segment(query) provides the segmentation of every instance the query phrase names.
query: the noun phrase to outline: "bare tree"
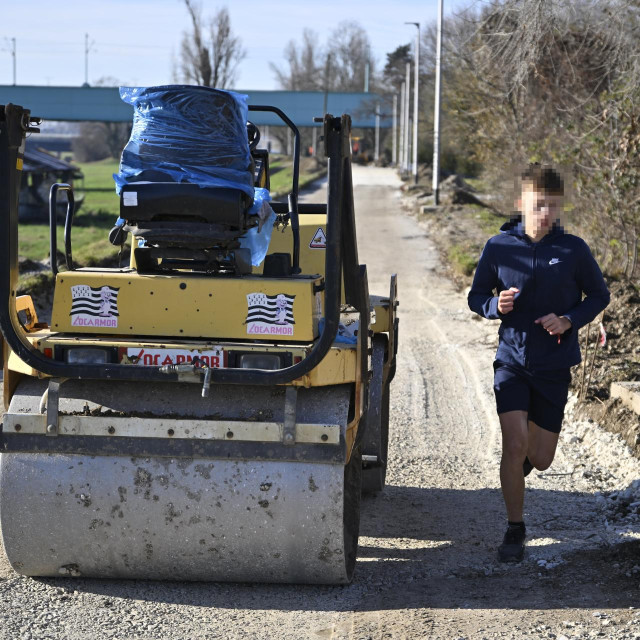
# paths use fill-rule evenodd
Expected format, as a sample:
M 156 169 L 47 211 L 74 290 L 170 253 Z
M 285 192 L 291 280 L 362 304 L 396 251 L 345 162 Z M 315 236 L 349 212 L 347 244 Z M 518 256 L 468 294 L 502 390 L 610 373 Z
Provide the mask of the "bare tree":
M 327 48 L 332 52 L 332 74 L 334 83 L 333 89 L 339 91 L 363 91 L 366 65 L 369 64 L 369 84 L 370 90 L 374 90 L 376 84 L 375 67 L 375 60 L 371 54 L 371 47 L 367 32 L 355 21 L 346 21 L 340 23 L 330 36 Z
M 304 90 L 357 91 L 363 91 L 366 65 L 369 64 L 369 86 L 373 91 L 377 81 L 375 73 L 375 61 L 371 53 L 370 41 L 366 32 L 358 23 L 346 21 L 339 24 L 329 37 L 326 47 L 320 47 L 316 33 L 308 29 L 303 30 L 301 46 L 292 40 L 287 44 L 284 53 L 286 65 L 283 69 L 271 64 L 281 89 L 300 91 Z M 325 77 L 326 68 L 330 69 L 329 77 Z
M 239 37 L 233 35 L 229 13 L 226 7 L 219 9 L 209 21 L 203 17 L 201 7 L 190 0 L 184 0 L 192 25 L 191 31 L 183 35 L 180 54 L 180 71 L 183 80 L 190 83 L 224 89 L 230 88 L 234 83 L 238 64 L 247 56 Z
M 324 55 L 319 45 L 317 33 L 310 29 L 303 29 L 302 42 L 300 46 L 290 39 L 285 48 L 284 55 L 287 68 L 282 69 L 270 62 L 270 66 L 276 77 L 278 83 L 282 89 L 293 91 L 314 91 L 323 89 L 323 80 L 320 72 L 323 66 Z
M 284 51 L 285 65 L 281 67 L 270 64 L 280 88 L 292 91 L 363 91 L 366 66 L 369 62 L 369 85 L 372 92 L 376 87 L 375 66 L 367 33 L 357 22 L 343 22 L 332 32 L 325 47 L 320 46 L 317 34 L 309 29 L 304 29 L 300 45 L 292 40 L 287 43 Z M 279 139 L 282 146 L 286 147 L 286 130 L 279 131 L 274 128 L 272 135 Z M 305 149 L 311 142 L 310 130 L 302 132 L 302 145 Z M 364 108 L 369 115 L 375 111 L 375 100 Z M 365 135 L 374 135 L 371 131 Z
M 128 122 L 82 122 L 80 126 L 80 135 L 73 141 L 73 149 L 76 160 L 83 162 L 103 159 L 109 157 L 118 159 L 129 138 L 132 125 Z M 111 76 L 104 76 L 93 82 L 94 87 L 117 87 L 120 83 L 117 79 Z

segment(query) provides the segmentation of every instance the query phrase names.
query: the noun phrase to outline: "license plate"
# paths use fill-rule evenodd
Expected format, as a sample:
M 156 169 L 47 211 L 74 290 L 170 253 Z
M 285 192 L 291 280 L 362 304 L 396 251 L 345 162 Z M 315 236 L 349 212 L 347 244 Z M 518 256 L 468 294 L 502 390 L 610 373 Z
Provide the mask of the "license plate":
M 212 368 L 226 368 L 226 354 L 223 348 L 219 348 L 200 350 L 158 348 L 139 348 L 126 348 L 121 349 L 120 360 L 122 364 L 130 364 L 140 366 L 161 366 L 173 364 L 190 364 L 197 357 L 202 364 Z

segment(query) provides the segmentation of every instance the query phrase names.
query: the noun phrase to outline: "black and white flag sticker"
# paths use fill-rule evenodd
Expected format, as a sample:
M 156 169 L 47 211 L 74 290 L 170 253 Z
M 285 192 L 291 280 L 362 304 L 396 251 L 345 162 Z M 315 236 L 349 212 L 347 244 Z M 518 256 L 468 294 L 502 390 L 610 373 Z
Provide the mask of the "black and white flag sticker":
M 247 295 L 248 311 L 246 322 L 248 334 L 293 335 L 295 322 L 294 318 L 293 307 L 295 296 L 285 294 L 269 295 L 262 293 L 251 293 Z
M 73 326 L 117 327 L 119 314 L 117 301 L 119 288 L 107 286 L 97 287 L 92 287 L 88 285 L 76 285 L 71 287 L 72 303 L 70 313 Z

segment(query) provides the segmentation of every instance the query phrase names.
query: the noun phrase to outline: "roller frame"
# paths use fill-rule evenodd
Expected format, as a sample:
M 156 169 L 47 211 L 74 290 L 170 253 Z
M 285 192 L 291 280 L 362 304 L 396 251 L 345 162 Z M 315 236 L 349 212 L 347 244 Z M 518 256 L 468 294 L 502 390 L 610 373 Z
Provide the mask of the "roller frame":
M 346 300 L 360 315 L 358 346 L 360 376 L 354 393 L 355 405 L 340 418 L 338 442 L 304 442 L 301 435 L 310 424 L 291 414 L 291 401 L 287 401 L 281 420 L 260 424 L 235 419 L 236 428 L 278 427 L 277 441 L 207 437 L 199 438 L 73 433 L 71 414 L 49 408 L 64 400 L 69 379 L 103 381 L 105 388 L 126 380 L 137 383 L 130 393 L 144 395 L 149 385 L 178 382 L 178 375 L 162 374 L 157 368 L 120 365 L 67 364 L 46 358 L 26 340 L 16 314 L 18 188 L 25 134 L 33 129 L 29 111 L 14 105 L 0 106 L 0 222 L 5 233 L 0 233 L 0 326 L 8 347 L 28 366 L 51 379 L 45 419 L 41 409 L 17 410 L 13 401 L 0 434 L 0 528 L 7 556 L 15 570 L 25 575 L 322 583 L 349 583 L 355 563 L 359 516 L 359 499 L 362 468 L 360 449 L 367 411 L 370 334 L 370 316 L 366 267 L 358 263 L 350 163 L 350 117 L 324 117 L 324 138 L 329 164 L 324 331 L 303 361 L 281 370 L 211 369 L 212 387 L 257 385 L 266 390 L 302 378 L 324 358 L 337 334 L 343 281 Z M 298 265 L 297 187 L 288 199 L 294 232 L 294 264 Z M 161 414 L 147 418 L 151 431 L 166 427 L 171 418 Z M 21 382 L 12 400 L 19 405 L 24 396 Z M 170 425 L 187 431 L 183 419 Z M 17 430 L 19 415 L 28 427 Z M 194 385 L 180 384 L 181 394 Z M 114 423 L 120 432 L 124 423 Z

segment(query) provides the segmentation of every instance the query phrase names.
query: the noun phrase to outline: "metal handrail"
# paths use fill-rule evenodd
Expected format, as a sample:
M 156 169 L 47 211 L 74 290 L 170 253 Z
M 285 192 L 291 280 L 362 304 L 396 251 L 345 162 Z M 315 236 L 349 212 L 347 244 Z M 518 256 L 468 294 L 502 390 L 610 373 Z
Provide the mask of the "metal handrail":
M 299 264 L 300 256 L 300 243 L 299 228 L 298 207 L 299 185 L 300 147 L 300 134 L 298 128 L 288 116 L 283 111 L 276 107 L 267 105 L 249 105 L 249 111 L 272 112 L 279 116 L 293 132 L 294 136 L 293 163 L 292 190 L 288 197 L 288 202 L 293 241 L 292 270 L 292 274 L 299 274 L 301 271 Z

